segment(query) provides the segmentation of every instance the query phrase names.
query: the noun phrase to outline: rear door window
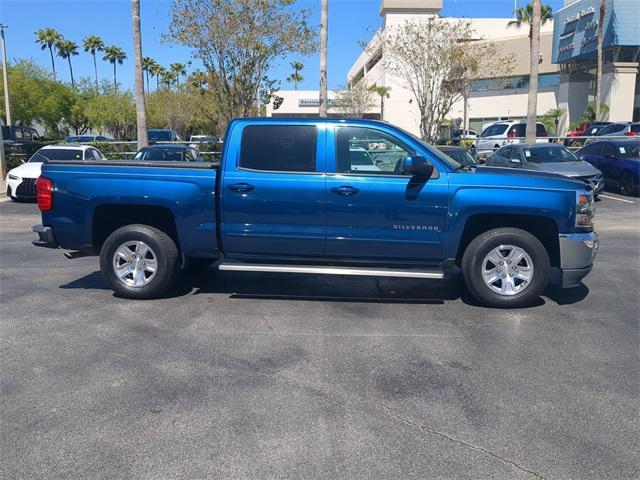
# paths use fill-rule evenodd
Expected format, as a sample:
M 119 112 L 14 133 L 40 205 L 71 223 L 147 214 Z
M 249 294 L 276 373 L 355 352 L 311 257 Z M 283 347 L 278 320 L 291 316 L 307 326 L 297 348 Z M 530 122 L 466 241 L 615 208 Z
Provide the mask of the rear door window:
M 292 172 L 316 172 L 316 153 L 317 129 L 315 125 L 251 125 L 244 128 L 242 135 L 239 164 L 239 168 L 261 171 Z

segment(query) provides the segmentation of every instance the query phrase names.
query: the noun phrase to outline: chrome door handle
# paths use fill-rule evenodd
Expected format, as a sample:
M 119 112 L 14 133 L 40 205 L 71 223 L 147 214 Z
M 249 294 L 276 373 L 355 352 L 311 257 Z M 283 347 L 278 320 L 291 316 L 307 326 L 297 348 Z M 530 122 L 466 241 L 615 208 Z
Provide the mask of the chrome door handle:
M 360 189 L 350 186 L 342 186 L 338 187 L 335 187 L 330 190 L 336 194 L 344 196 L 352 196 L 358 193 Z
M 248 192 L 256 188 L 252 185 L 247 183 L 236 183 L 238 184 L 233 184 L 228 186 L 229 189 L 235 192 Z

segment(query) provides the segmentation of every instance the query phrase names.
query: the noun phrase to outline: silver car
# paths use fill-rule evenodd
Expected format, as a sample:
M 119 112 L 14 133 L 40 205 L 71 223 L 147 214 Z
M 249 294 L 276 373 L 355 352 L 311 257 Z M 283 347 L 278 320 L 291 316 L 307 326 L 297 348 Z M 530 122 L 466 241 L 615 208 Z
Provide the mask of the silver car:
M 600 171 L 589 163 L 578 158 L 569 150 L 560 144 L 518 144 L 504 146 L 489 156 L 486 162 L 487 166 L 536 170 L 568 176 L 582 181 L 590 185 L 596 197 L 604 187 L 603 175 Z

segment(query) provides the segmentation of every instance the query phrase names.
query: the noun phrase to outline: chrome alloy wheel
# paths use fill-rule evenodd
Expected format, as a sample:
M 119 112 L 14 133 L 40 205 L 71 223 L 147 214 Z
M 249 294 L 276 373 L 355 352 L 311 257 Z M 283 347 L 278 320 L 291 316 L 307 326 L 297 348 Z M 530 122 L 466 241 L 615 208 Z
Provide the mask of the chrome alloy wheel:
M 113 268 L 117 278 L 126 285 L 131 286 L 138 287 L 146 285 L 151 282 L 155 275 L 157 270 L 157 257 L 155 253 L 148 245 L 141 241 L 136 240 L 123 243 L 117 248 L 113 257 Z
M 492 291 L 498 294 L 506 296 L 511 296 L 520 293 L 529 286 L 533 278 L 534 270 L 533 261 L 527 252 L 521 248 L 511 245 L 500 245 L 489 252 L 482 261 L 482 276 L 485 283 Z

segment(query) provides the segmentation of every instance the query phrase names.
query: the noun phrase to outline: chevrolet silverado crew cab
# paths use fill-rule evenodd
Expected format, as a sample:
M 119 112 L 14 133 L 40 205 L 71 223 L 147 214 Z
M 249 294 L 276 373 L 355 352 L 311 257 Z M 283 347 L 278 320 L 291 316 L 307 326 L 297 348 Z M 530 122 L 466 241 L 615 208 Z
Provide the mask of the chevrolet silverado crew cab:
M 593 229 L 593 194 L 585 183 L 551 173 L 462 165 L 407 132 L 386 123 L 364 120 L 263 118 L 233 120 L 228 127 L 220 165 L 187 162 L 53 161 L 45 162 L 36 188 L 43 222 L 33 228 L 39 235 L 36 245 L 70 250 L 66 256 L 100 255 L 100 267 L 108 285 L 120 295 L 138 300 L 163 296 L 186 266 L 216 264 L 217 269 L 247 272 L 282 272 L 308 274 L 360 275 L 438 279 L 460 267 L 469 291 L 481 304 L 498 307 L 518 307 L 534 302 L 545 288 L 552 268 L 560 268 L 563 287 L 576 286 L 590 272 L 599 241 Z M 362 168 L 363 148 L 376 168 Z M 377 139 L 373 148 L 366 147 L 370 138 Z

